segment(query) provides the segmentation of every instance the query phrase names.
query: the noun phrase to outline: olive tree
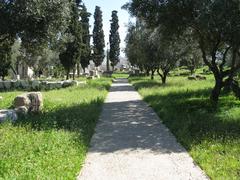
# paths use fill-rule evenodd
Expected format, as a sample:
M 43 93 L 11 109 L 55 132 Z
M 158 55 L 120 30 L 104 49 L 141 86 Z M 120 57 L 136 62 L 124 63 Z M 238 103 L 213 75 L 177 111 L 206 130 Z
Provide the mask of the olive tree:
M 156 0 L 133 0 L 125 6 L 131 14 L 146 20 L 146 21 L 150 26 L 157 27 L 160 25 L 164 26 L 168 33 L 177 34 L 181 34 L 187 30 L 190 31 L 192 36 L 197 39 L 204 63 L 207 65 L 214 75 L 215 83 L 211 96 L 211 100 L 214 102 L 218 101 L 222 88 L 235 84 L 233 79 L 236 73 L 240 68 L 239 54 L 240 48 L 240 28 L 239 24 L 240 20 L 240 8 L 239 10 L 240 1 L 236 0 L 215 0 L 211 1 L 207 0 L 170 0 L 166 1 L 164 0 L 160 1 Z M 230 61 L 230 65 L 226 66 L 226 61 Z

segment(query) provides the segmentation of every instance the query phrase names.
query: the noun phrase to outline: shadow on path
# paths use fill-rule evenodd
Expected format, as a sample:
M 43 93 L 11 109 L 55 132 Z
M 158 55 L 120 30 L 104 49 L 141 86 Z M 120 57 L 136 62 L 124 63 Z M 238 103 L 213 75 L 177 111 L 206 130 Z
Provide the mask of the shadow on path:
M 194 164 L 192 159 L 181 145 L 177 143 L 176 139 L 160 121 L 155 112 L 142 100 L 140 96 L 128 82 L 127 79 L 118 79 L 112 86 L 109 94 L 105 102 L 101 116 L 94 135 L 91 141 L 89 150 L 85 164 L 78 178 L 81 180 L 102 180 L 109 179 L 120 180 L 124 179 L 137 180 L 189 179 L 207 179 L 203 172 Z
M 130 151 L 142 149 L 147 150 L 164 153 L 179 152 L 186 152 L 176 141 L 176 140 L 166 127 L 161 123 L 158 117 L 155 113 L 141 98 L 134 88 L 130 85 L 126 79 L 117 79 L 114 83 L 111 89 L 107 100 L 103 108 L 103 111 L 99 122 L 97 127 L 97 131 L 93 138 L 91 143 L 91 147 L 90 151 L 92 152 L 111 153 L 117 151 L 126 150 Z

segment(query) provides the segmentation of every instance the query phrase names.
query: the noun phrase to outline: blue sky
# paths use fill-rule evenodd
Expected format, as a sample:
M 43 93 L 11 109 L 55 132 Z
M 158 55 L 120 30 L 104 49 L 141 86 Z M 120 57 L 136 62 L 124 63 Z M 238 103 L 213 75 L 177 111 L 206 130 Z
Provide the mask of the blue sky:
M 120 7 L 130 0 L 83 0 L 89 12 L 92 13 L 91 20 L 90 19 L 91 26 L 93 26 L 93 16 L 95 9 L 95 5 L 100 6 L 102 11 L 103 11 L 103 24 L 104 28 L 105 38 L 106 44 L 108 41 L 109 37 L 110 25 L 111 13 L 113 10 L 117 10 L 118 11 L 119 21 L 120 28 L 119 31 L 121 38 L 121 48 L 124 48 L 125 44 L 124 41 L 126 34 L 127 29 L 126 26 L 128 23 L 129 19 L 129 15 L 127 11 L 120 9 L 122 8 Z M 91 29 L 92 32 L 92 27 Z

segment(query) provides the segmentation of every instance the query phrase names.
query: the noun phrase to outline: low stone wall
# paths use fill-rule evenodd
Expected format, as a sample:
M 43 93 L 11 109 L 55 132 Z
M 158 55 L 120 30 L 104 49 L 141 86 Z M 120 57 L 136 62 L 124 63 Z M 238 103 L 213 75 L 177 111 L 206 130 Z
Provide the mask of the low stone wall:
M 46 90 L 50 90 L 64 88 L 76 85 L 85 84 L 86 84 L 86 82 L 72 81 L 71 80 L 65 81 L 58 81 L 54 82 L 48 81 L 40 81 L 36 80 L 30 81 L 26 80 L 22 80 L 14 81 L 16 80 L 13 80 L 9 81 L 0 81 L 0 91 L 17 90 L 22 90 L 35 91 Z

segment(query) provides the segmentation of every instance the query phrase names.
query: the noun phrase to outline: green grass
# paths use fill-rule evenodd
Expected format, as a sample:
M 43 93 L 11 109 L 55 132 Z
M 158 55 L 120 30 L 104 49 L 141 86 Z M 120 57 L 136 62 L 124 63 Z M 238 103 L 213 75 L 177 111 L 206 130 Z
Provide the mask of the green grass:
M 163 122 L 177 138 L 180 143 L 187 149 L 193 158 L 205 171 L 211 179 L 226 179 L 237 180 L 240 176 L 240 101 L 230 94 L 223 94 L 220 99 L 219 104 L 217 108 L 213 108 L 210 102 L 209 97 L 214 81 L 211 76 L 207 76 L 208 80 L 206 81 L 191 81 L 187 80 L 187 77 L 169 77 L 167 86 L 162 86 L 159 79 L 151 81 L 149 78 L 130 78 L 130 80 L 144 98 L 144 100 L 152 106 Z
M 88 81 L 88 84 L 83 87 L 72 87 L 65 89 L 43 92 L 44 100 L 44 108 L 42 113 L 35 115 L 31 115 L 21 118 L 16 124 L 6 123 L 0 124 L 0 179 L 75 179 L 79 172 L 84 161 L 85 155 L 97 121 L 99 117 L 104 100 L 111 83 L 111 79 L 106 78 L 104 79 Z M 21 92 L 8 92 L 0 94 L 4 99 L 0 104 L 0 108 L 7 108 L 11 106 L 11 102 L 17 94 L 21 94 Z
M 129 73 L 125 72 L 114 72 L 113 75 L 114 78 L 128 78 L 129 77 Z

